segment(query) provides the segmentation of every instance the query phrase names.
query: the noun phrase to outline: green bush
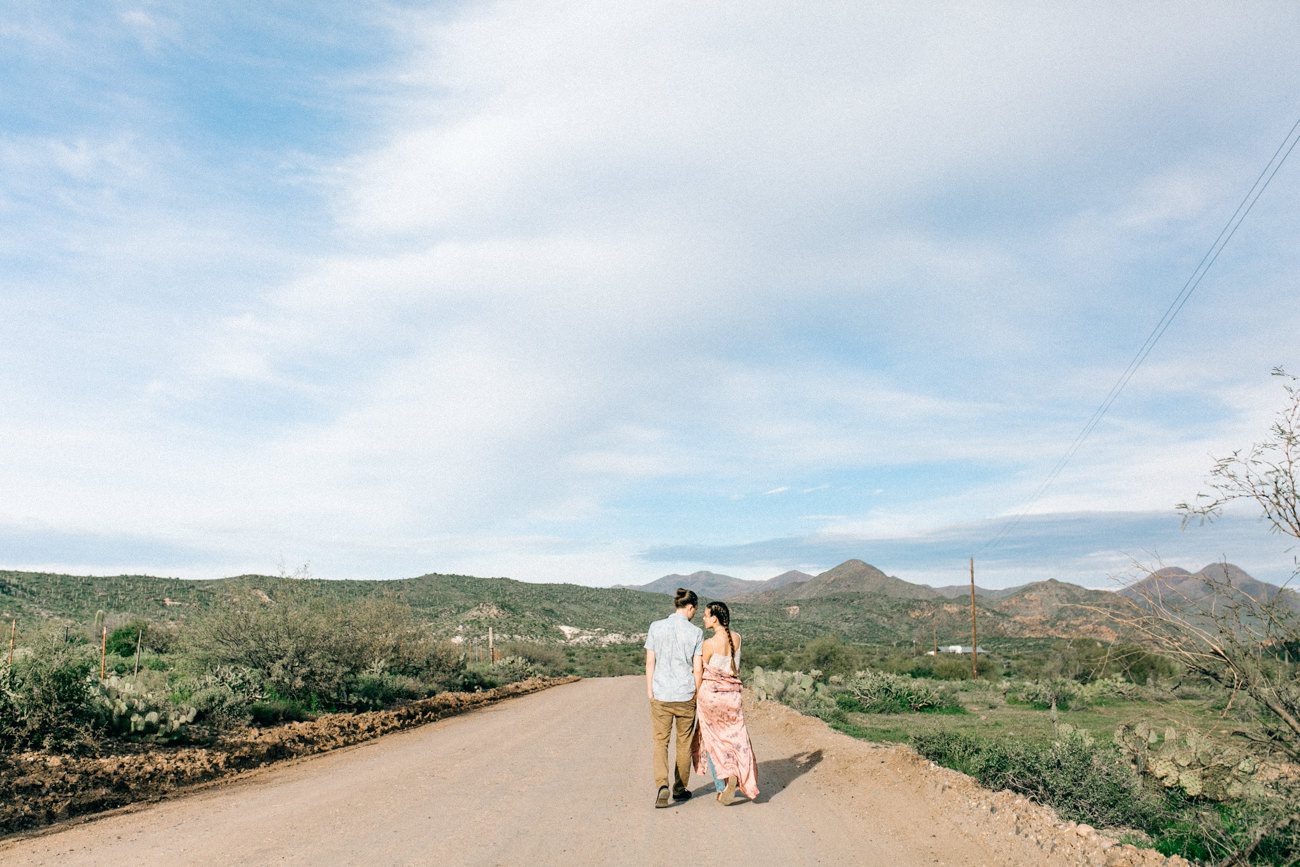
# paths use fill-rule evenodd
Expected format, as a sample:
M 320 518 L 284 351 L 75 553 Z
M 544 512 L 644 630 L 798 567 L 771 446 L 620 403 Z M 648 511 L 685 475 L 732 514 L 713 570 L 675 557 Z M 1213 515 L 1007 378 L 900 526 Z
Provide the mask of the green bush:
M 349 708 L 356 710 L 375 710 L 385 708 L 400 702 L 426 697 L 433 691 L 414 678 L 386 673 L 373 674 L 367 673 L 359 676 L 353 684 L 348 701 Z
M 515 657 L 525 660 L 538 674 L 555 675 L 565 673 L 569 668 L 568 658 L 564 649 L 557 645 L 532 642 L 510 642 L 503 647 L 504 657 Z
M 1143 697 L 1144 689 L 1136 684 L 1130 682 L 1117 675 L 1107 677 L 1094 680 L 1078 688 L 1079 704 L 1084 705 L 1094 705 L 1114 701 L 1136 700 Z
M 865 666 L 864 654 L 859 648 L 845 643 L 836 636 L 827 635 L 813 639 L 787 661 L 791 668 L 803 671 L 818 671 L 830 675 L 849 675 Z
M 134 658 L 139 637 L 142 655 L 146 653 L 168 653 L 173 649 L 177 632 L 177 624 L 156 624 L 143 619 L 135 619 L 126 624 L 110 631 L 107 637 L 107 653 L 127 658 Z
M 1136 772 L 1111 747 L 1098 745 L 1078 731 L 1053 742 L 1013 741 L 974 737 L 953 732 L 936 732 L 915 734 L 911 743 L 924 757 L 967 774 L 993 790 L 1010 789 L 1054 808 L 1064 818 L 1101 827 L 1125 826 L 1158 831 L 1168 814 L 1163 798 L 1146 790 Z
M 491 672 L 478 668 L 466 668 L 460 674 L 453 688 L 455 691 L 472 692 L 478 692 L 496 688 L 501 684 Z
M 254 724 L 260 726 L 278 725 L 287 722 L 303 721 L 313 718 L 314 714 L 307 706 L 296 700 L 277 697 L 272 697 L 252 703 L 249 707 L 249 714 Z
M 498 685 L 517 682 L 539 676 L 538 670 L 529 660 L 516 656 L 506 656 L 491 665 L 492 676 L 498 681 Z
M 226 664 L 254 670 L 271 693 L 312 707 L 346 708 L 363 675 L 388 674 L 415 678 L 443 689 L 459 683 L 464 663 L 456 647 L 433 639 L 407 606 L 391 602 L 369 600 L 348 605 L 314 595 L 291 583 L 274 599 L 247 597 L 213 612 L 196 623 L 188 637 L 188 653 L 199 668 Z
M 9 677 L 0 686 L 0 745 L 8 749 L 44 749 L 85 753 L 93 748 L 95 730 L 103 724 L 102 708 L 96 696 L 93 675 L 95 661 L 88 655 L 86 647 L 68 643 L 52 631 L 39 634 L 27 652 L 16 658 Z
M 856 673 L 853 677 L 845 680 L 838 694 L 852 700 L 840 704 L 841 709 L 869 713 L 903 713 L 929 711 L 959 710 L 961 706 L 952 687 L 942 688 L 928 681 L 901 675 L 869 670 Z
M 218 665 L 208 670 L 182 677 L 178 680 L 173 693 L 175 700 L 195 706 L 197 721 L 215 729 L 231 728 L 247 724 L 251 720 L 251 706 L 265 697 L 265 689 L 260 676 L 250 669 L 227 665 Z
M 1061 678 L 1054 678 L 1018 684 L 1010 690 L 1009 697 L 1039 709 L 1048 709 L 1054 705 L 1060 710 L 1066 710 L 1072 707 L 1078 707 L 1083 704 L 1079 685 L 1072 681 Z
M 905 671 L 913 677 L 923 677 L 944 680 L 971 680 L 971 664 L 968 656 L 953 654 L 941 654 L 937 656 L 926 657 L 912 661 Z M 989 662 L 981 656 L 981 676 L 989 667 Z

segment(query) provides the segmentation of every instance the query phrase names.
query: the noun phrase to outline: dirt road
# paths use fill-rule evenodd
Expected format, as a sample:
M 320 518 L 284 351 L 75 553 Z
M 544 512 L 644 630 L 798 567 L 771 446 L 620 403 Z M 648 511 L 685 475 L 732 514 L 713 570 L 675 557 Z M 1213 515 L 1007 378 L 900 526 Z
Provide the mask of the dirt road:
M 672 865 L 714 858 L 745 864 L 987 865 L 1160 863 L 1158 858 L 1061 824 L 1050 812 L 1008 794 L 986 793 L 962 776 L 936 768 L 903 748 L 861 743 L 775 704 L 746 702 L 762 791 L 757 801 L 723 808 L 713 800 L 709 781 L 693 778 L 694 799 L 669 809 L 655 811 L 642 678 L 583 680 L 348 749 L 255 773 L 227 784 L 0 845 L 0 864 L 116 864 L 140 862 L 175 864 L 619 864 Z

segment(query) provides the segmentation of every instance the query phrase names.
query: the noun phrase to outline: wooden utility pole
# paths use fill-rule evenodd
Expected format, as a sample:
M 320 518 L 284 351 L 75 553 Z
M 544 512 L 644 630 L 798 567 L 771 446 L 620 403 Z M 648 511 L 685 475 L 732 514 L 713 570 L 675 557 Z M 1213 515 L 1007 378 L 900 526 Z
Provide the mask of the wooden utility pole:
M 972 647 L 971 649 L 972 679 L 977 678 L 977 638 L 976 615 L 976 594 L 974 564 L 973 557 L 970 560 L 971 606 Z
M 932 625 L 932 636 L 934 652 L 935 657 L 937 658 L 939 654 L 939 647 L 937 641 L 937 625 Z
M 489 652 L 489 662 L 494 664 L 497 660 L 497 658 L 494 643 L 494 630 L 492 626 L 489 626 L 488 644 Z
M 11 628 L 11 635 L 9 644 L 8 663 L 9 669 L 12 670 L 14 652 L 16 637 L 16 618 L 12 621 Z
M 106 626 L 102 626 L 102 632 L 101 655 L 101 680 L 106 679 L 106 645 L 107 631 Z

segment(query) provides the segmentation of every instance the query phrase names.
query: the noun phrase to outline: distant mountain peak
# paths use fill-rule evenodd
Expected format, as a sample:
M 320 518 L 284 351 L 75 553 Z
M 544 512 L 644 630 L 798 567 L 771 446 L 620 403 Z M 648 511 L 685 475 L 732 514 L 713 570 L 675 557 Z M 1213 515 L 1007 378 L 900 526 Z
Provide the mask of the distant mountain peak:
M 1215 585 L 1226 583 L 1236 591 L 1262 602 L 1281 599 L 1295 610 L 1300 611 L 1300 596 L 1277 585 L 1255 579 L 1242 568 L 1230 563 L 1216 562 L 1207 565 L 1194 574 L 1175 566 L 1162 568 L 1120 590 L 1120 594 L 1140 603 L 1157 597 L 1167 604 L 1172 601 L 1178 605 L 1200 606 L 1211 602 L 1216 596 Z

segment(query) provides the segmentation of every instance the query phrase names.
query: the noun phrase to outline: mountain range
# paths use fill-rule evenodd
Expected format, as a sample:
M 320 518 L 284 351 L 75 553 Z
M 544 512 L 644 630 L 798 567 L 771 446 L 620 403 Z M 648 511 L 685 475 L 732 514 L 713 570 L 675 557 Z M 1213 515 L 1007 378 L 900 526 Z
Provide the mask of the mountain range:
M 941 599 L 969 599 L 970 584 L 937 587 L 905 581 L 859 559 L 851 559 L 816 575 L 791 570 L 767 580 L 744 580 L 712 572 L 697 572 L 690 575 L 669 575 L 641 586 L 619 585 L 628 589 L 672 594 L 678 586 L 696 590 L 702 596 L 740 601 L 773 603 L 848 595 L 877 594 L 900 599 L 934 600 Z M 1212 595 L 1212 586 L 1226 584 L 1251 597 L 1265 601 L 1281 596 L 1295 604 L 1300 597 L 1293 591 L 1254 578 L 1236 565 L 1221 562 L 1208 565 L 1194 573 L 1179 567 L 1165 567 L 1117 591 L 1120 597 L 1140 601 L 1156 593 L 1188 603 L 1199 603 Z M 1018 597 L 1069 596 L 1096 602 L 1096 595 L 1110 593 L 1052 579 L 1044 581 L 998 589 L 974 587 L 977 599 L 993 605 Z
M 691 589 L 704 598 L 727 600 L 771 591 L 812 580 L 814 576 L 795 570 L 791 570 L 766 580 L 746 580 L 707 571 L 698 571 L 689 575 L 670 574 L 642 586 L 616 585 L 618 589 L 634 589 L 644 592 L 674 594 L 677 588 Z
M 569 584 L 535 584 L 507 579 L 435 574 L 392 580 L 319 580 L 251 575 L 199 581 L 149 576 L 86 576 L 0 571 L 0 619 L 18 618 L 22 629 L 41 621 L 83 626 L 103 620 L 112 628 L 137 616 L 156 621 L 185 621 L 240 597 L 271 605 L 286 592 L 310 593 L 345 603 L 369 599 L 390 600 L 409 605 L 440 637 L 483 638 L 491 626 L 498 637 L 583 644 L 635 644 L 649 623 L 671 611 L 669 596 L 679 585 L 693 589 L 705 599 L 725 599 L 749 636 L 761 642 L 787 644 L 830 633 L 852 642 L 898 644 L 954 643 L 970 636 L 970 585 L 938 588 L 907 582 L 861 560 L 850 560 L 816 575 L 791 570 L 764 581 L 747 581 L 711 572 L 667 576 L 638 588 L 594 588 Z M 1145 589 L 1158 586 L 1168 599 L 1177 597 L 1194 606 L 1205 603 L 1205 579 L 1226 581 L 1242 592 L 1264 598 L 1282 596 L 1299 612 L 1296 593 L 1256 580 L 1232 564 L 1212 564 L 1195 573 L 1169 568 L 1118 593 L 1049 580 L 998 590 L 975 589 L 980 638 L 1128 638 L 1111 614 L 1128 610 Z

